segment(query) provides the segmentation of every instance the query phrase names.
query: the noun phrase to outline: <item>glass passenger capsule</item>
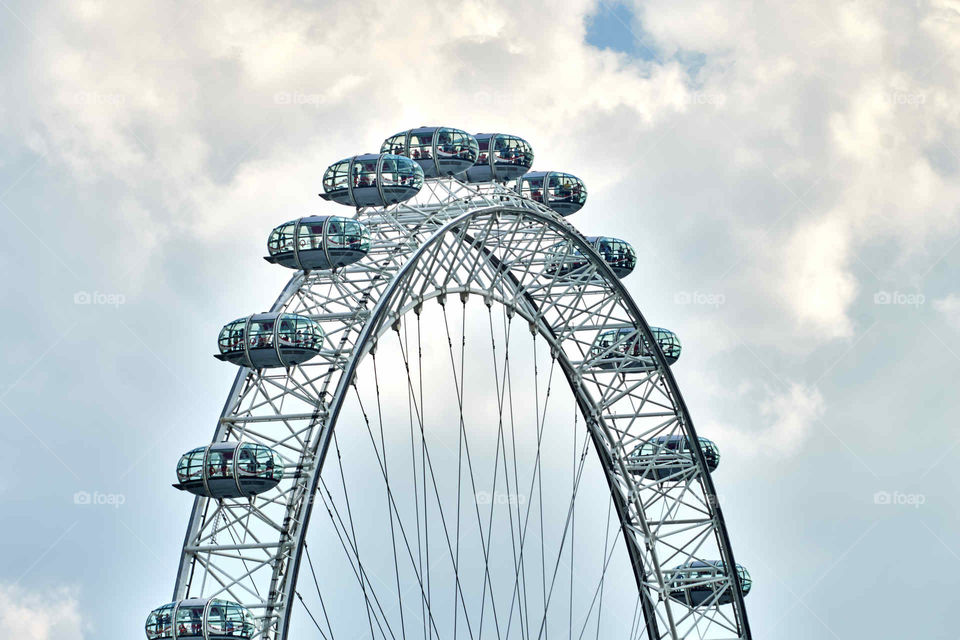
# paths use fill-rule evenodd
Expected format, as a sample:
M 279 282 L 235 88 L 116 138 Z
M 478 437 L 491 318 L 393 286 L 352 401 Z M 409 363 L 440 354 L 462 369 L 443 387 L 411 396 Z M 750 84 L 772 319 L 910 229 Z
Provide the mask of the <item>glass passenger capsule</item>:
M 324 334 L 319 324 L 310 318 L 294 314 L 273 312 L 257 314 L 238 319 L 224 326 L 219 335 L 218 344 L 220 353 L 215 355 L 218 359 L 254 369 L 274 367 L 284 367 L 305 362 L 320 352 L 324 341 Z
M 478 142 L 472 135 L 462 130 L 444 127 L 422 127 L 398 133 L 386 139 L 381 148 L 381 152 L 405 156 L 415 161 L 422 169 L 425 177 L 432 178 L 447 175 L 455 175 L 463 173 L 476 162 L 479 154 Z
M 354 263 L 366 256 L 370 248 L 370 235 L 366 225 L 356 220 L 335 216 L 311 216 L 288 222 L 276 227 L 269 236 L 267 261 L 293 269 L 310 270 L 321 270 L 334 269 Z
M 654 437 L 642 443 L 629 454 L 625 460 L 627 469 L 631 472 L 645 478 L 662 481 L 668 479 L 683 480 L 696 466 L 694 454 L 690 447 L 688 436 L 675 434 Z M 711 441 L 702 437 L 697 437 L 710 473 L 715 471 L 719 463 L 720 455 L 717 446 Z
M 578 211 L 584 206 L 587 196 L 587 189 L 582 180 L 570 174 L 555 172 L 528 172 L 518 180 L 517 187 L 522 196 L 544 204 L 564 217 Z
M 149 640 L 171 639 L 178 640 L 227 640 L 250 639 L 259 633 L 257 621 L 250 610 L 238 604 L 224 600 L 195 598 L 167 604 L 152 611 L 148 617 L 145 626 L 146 635 Z
M 466 175 L 468 181 L 473 183 L 494 181 L 501 182 L 517 179 L 528 171 L 532 165 L 534 157 L 532 148 L 528 142 L 517 136 L 496 133 L 492 134 L 482 134 L 475 135 L 480 153 L 475 164 L 467 170 Z
M 274 488 L 282 480 L 284 466 L 279 455 L 271 448 L 260 444 L 244 442 L 222 442 L 195 449 L 183 455 L 177 466 L 178 483 L 174 487 L 197 495 L 219 499 L 251 497 Z
M 630 274 L 636 266 L 637 259 L 636 254 L 631 245 L 625 241 L 609 237 L 586 237 L 617 277 L 622 278 Z M 547 275 L 557 277 L 565 276 L 585 267 L 589 264 L 589 259 L 571 243 L 563 242 L 553 247 L 550 251 L 551 255 L 548 259 L 545 271 Z
M 345 159 L 331 165 L 324 174 L 323 181 L 324 192 L 321 197 L 341 204 L 359 207 L 374 206 L 385 206 L 407 200 L 417 194 L 423 185 L 423 172 L 419 165 L 409 158 L 391 154 L 365 154 Z
M 591 349 L 591 355 L 597 367 L 622 371 L 634 369 L 647 369 L 654 365 L 653 353 L 636 329 L 628 327 L 607 330 L 600 333 Z M 657 327 L 650 327 L 651 332 L 663 353 L 668 366 L 674 364 L 680 356 L 681 346 L 679 339 L 672 331 Z
M 691 561 L 664 573 L 664 578 L 669 590 L 669 597 L 690 607 L 709 606 L 716 604 L 730 604 L 733 600 L 732 586 L 722 561 Z M 748 571 L 738 563 L 735 570 L 744 597 L 751 591 L 752 580 Z

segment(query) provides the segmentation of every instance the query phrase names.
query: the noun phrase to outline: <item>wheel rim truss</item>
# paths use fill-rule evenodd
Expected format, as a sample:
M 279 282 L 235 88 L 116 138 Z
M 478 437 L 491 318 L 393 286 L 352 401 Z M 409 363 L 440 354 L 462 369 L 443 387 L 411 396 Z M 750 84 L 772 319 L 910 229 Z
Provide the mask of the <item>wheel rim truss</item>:
M 670 568 L 692 561 L 721 560 L 728 569 L 736 566 L 710 474 L 686 407 L 661 351 L 616 369 L 596 365 L 603 357 L 591 352 L 599 331 L 632 326 L 649 345 L 657 342 L 629 294 L 585 238 L 557 214 L 499 184 L 468 185 L 454 178 L 427 179 L 418 198 L 386 208 L 357 209 L 357 217 L 371 232 L 371 249 L 366 259 L 335 271 L 296 272 L 270 310 L 306 315 L 321 323 L 325 334 L 324 350 L 311 361 L 285 369 L 239 370 L 214 433 L 213 442 L 246 440 L 270 446 L 279 452 L 287 470 L 278 488 L 248 499 L 195 499 L 185 538 L 173 598 L 223 597 L 247 606 L 261 618 L 263 638 L 286 638 L 308 526 L 324 460 L 340 412 L 360 362 L 409 311 L 418 314 L 427 301 L 477 297 L 489 306 L 496 303 L 527 320 L 532 330 L 546 338 L 578 402 L 608 482 L 639 589 L 648 638 L 751 638 L 736 571 L 727 570 L 714 586 L 714 601 L 692 608 L 670 598 Z M 628 471 L 626 457 L 641 441 L 664 435 L 685 435 L 693 445 L 696 464 L 668 483 Z M 562 245 L 589 257 L 589 264 L 564 277 L 548 277 L 544 271 Z M 716 604 L 723 595 L 731 604 Z

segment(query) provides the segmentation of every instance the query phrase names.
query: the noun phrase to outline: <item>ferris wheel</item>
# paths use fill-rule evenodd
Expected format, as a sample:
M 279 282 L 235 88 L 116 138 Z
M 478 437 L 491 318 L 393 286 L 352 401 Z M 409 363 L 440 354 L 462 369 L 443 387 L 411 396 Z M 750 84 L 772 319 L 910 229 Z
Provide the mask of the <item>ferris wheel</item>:
M 354 216 L 316 215 L 280 224 L 269 234 L 267 261 L 294 271 L 270 310 L 228 322 L 219 335 L 217 359 L 240 366 L 209 444 L 189 450 L 178 462 L 175 487 L 194 495 L 172 600 L 148 614 L 147 639 L 206 640 L 308 637 L 348 639 L 570 638 L 751 638 L 744 602 L 752 580 L 734 558 L 711 475 L 719 466 L 719 448 L 696 433 L 670 368 L 681 355 L 680 340 L 670 330 L 649 326 L 621 282 L 637 265 L 633 247 L 617 238 L 583 236 L 565 218 L 585 205 L 587 187 L 571 173 L 531 171 L 533 148 L 519 136 L 423 126 L 386 138 L 379 153 L 354 156 L 330 165 L 324 174 L 322 199 L 354 208 Z

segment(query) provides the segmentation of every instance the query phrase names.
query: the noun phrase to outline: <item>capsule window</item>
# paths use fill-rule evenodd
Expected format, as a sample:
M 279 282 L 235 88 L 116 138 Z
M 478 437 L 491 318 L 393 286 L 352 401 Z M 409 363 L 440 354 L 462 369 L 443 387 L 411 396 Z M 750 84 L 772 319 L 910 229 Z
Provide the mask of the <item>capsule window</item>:
M 271 255 L 273 255 L 280 252 L 280 245 L 281 247 L 280 238 L 280 229 L 276 227 L 271 233 L 268 240 L 268 249 Z
M 604 357 L 608 357 L 614 353 L 626 353 L 631 350 L 630 347 L 631 343 L 635 343 L 636 339 L 634 336 L 635 331 L 631 329 L 622 329 L 614 331 L 606 332 L 601 335 L 598 340 L 598 344 L 600 355 Z
M 523 196 L 539 202 L 544 202 L 543 192 L 544 178 L 542 177 L 534 177 L 522 181 L 521 193 Z
M 610 333 L 602 333 L 597 341 L 597 347 L 600 352 L 605 352 L 611 349 L 615 343 L 616 339 L 616 335 L 610 331 Z
M 366 226 L 355 220 L 350 220 L 344 224 L 345 234 L 348 246 L 352 249 L 363 251 L 365 253 L 369 251 L 370 247 L 370 238 L 369 231 Z
M 636 264 L 636 256 L 631 246 L 627 243 L 620 240 L 604 238 L 599 240 L 596 246 L 597 251 L 610 266 L 620 269 L 627 269 L 632 270 Z
M 298 233 L 298 246 L 300 251 L 303 251 L 323 248 L 323 222 L 314 222 L 310 223 L 301 223 Z
M 230 323 L 222 329 L 218 341 L 218 345 L 221 353 L 224 353 L 243 349 L 243 335 L 246 319 L 241 319 Z
M 250 612 L 245 608 L 233 603 L 223 603 L 221 607 L 222 612 L 222 627 L 225 635 L 235 635 L 243 637 L 251 637 L 255 631 L 254 621 Z M 215 633 L 212 627 L 210 632 Z
M 651 330 L 662 351 L 666 357 L 675 359 L 679 357 L 681 350 L 681 345 L 679 340 L 675 334 L 664 329 L 652 327 Z
M 281 346 L 296 345 L 296 318 L 292 316 L 281 316 L 278 331 L 278 335 Z
M 299 346 L 312 349 L 319 349 L 322 344 L 322 333 L 318 325 L 307 318 L 303 317 L 297 317 L 296 322 L 296 341 Z
M 581 182 L 573 176 L 566 174 L 555 174 L 551 176 L 551 202 L 583 204 L 585 201 L 586 195 Z
M 496 163 L 520 165 L 528 167 L 532 165 L 532 160 L 528 145 L 521 139 L 515 137 L 497 136 L 494 148 L 494 159 Z
M 383 144 L 381 148 L 381 153 L 390 153 L 396 155 L 404 155 L 406 151 L 405 147 L 406 141 L 406 133 L 401 133 L 387 139 Z
M 384 158 L 381 170 L 381 176 L 382 184 L 386 187 L 400 185 L 404 184 L 403 178 L 404 176 L 401 169 L 401 163 L 393 158 Z
M 342 246 L 344 233 L 344 227 L 340 220 L 334 219 L 329 219 L 326 224 L 326 238 L 329 247 L 333 248 Z
M 716 445 L 716 444 L 709 440 L 701 439 L 700 441 L 705 457 L 710 458 L 719 459 L 719 450 Z
M 432 131 L 424 134 L 411 134 L 409 145 L 409 157 L 416 159 L 432 159 Z
M 182 456 L 178 464 L 177 471 L 178 479 L 180 483 L 194 482 L 202 480 L 204 459 L 207 448 L 202 447 L 193 450 Z
M 278 334 L 282 345 L 292 346 L 315 349 L 319 347 L 322 338 L 318 326 L 308 318 L 294 315 L 283 315 L 281 319 Z
M 327 170 L 324 177 L 324 188 L 327 193 L 348 189 L 348 183 L 350 160 L 344 160 L 330 166 Z
M 207 460 L 208 472 L 208 478 L 213 479 L 228 478 L 233 476 L 232 466 L 233 456 L 233 449 L 228 450 L 221 450 L 211 451 Z
M 258 348 L 273 348 L 274 319 L 265 321 L 251 321 L 247 341 L 248 339 L 249 348 L 253 349 Z
M 294 234 L 296 227 L 296 223 L 288 223 L 273 230 L 268 241 L 268 249 L 271 255 L 282 253 L 292 252 L 294 243 Z
M 354 167 L 354 187 L 362 188 L 365 187 L 377 187 L 377 160 L 371 161 L 355 162 Z
M 358 222 L 353 220 L 332 220 L 328 223 L 327 236 L 328 246 L 331 248 L 343 248 L 355 250 L 362 250 L 366 251 L 369 247 L 369 241 L 367 236 L 365 227 Z
M 173 637 L 173 624 L 172 617 L 175 604 L 171 603 L 152 611 L 146 622 L 146 635 L 149 640 L 157 640 Z
M 237 463 L 238 472 L 241 477 L 258 477 L 279 480 L 282 476 L 282 464 L 277 454 L 268 447 L 256 444 L 243 444 L 238 454 Z
M 412 187 L 419 190 L 423 184 L 423 175 L 422 171 L 417 171 L 416 165 L 409 165 L 401 169 L 401 183 L 405 186 Z
M 381 170 L 381 178 L 385 187 L 396 186 L 420 188 L 423 183 L 422 172 L 416 170 L 419 168 L 417 165 L 404 160 L 393 158 L 384 158 Z
M 511 144 L 514 140 L 501 137 L 497 137 L 495 141 L 494 150 L 494 158 L 496 163 L 512 163 L 515 156 L 515 146 Z
M 176 614 L 176 628 L 178 636 L 203 636 L 203 605 L 193 605 L 187 606 L 181 604 Z
M 443 129 L 438 133 L 437 146 L 437 152 L 439 157 L 444 158 L 461 158 L 469 160 L 476 158 L 476 153 L 475 142 L 468 135 L 461 131 Z

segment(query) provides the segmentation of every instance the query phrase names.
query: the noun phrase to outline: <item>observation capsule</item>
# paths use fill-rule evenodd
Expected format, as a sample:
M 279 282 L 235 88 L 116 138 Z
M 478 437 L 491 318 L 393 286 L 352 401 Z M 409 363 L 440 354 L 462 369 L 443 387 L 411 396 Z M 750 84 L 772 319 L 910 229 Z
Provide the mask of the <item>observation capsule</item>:
M 310 318 L 294 314 L 273 312 L 251 315 L 234 321 L 224 326 L 219 335 L 218 344 L 220 352 L 214 356 L 218 359 L 254 369 L 276 367 L 284 367 L 305 362 L 320 352 L 324 341 L 324 334 L 319 324 Z
M 386 139 L 381 148 L 381 152 L 408 157 L 418 164 L 427 178 L 461 174 L 474 165 L 479 155 L 478 143 L 475 137 L 462 130 L 444 127 L 421 127 L 396 134 Z
M 346 205 L 359 207 L 372 206 L 385 206 L 407 200 L 416 195 L 422 187 L 424 175 L 419 165 L 409 158 L 391 154 L 365 154 L 342 160 L 329 166 L 324 174 L 323 181 L 324 194 L 319 194 L 322 198 Z
M 568 216 L 578 211 L 584 206 L 587 196 L 587 190 L 583 181 L 573 175 L 559 172 L 537 172 L 528 172 L 518 180 L 517 189 L 523 196 L 544 204 L 562 216 Z
M 178 483 L 173 487 L 201 496 L 219 499 L 251 497 L 274 488 L 282 478 L 284 467 L 279 454 L 269 447 L 255 443 L 241 442 L 222 442 L 194 449 L 182 456 L 177 466 Z
M 732 586 L 722 561 L 691 561 L 664 573 L 665 582 L 670 590 L 669 597 L 690 607 L 708 606 L 716 604 L 730 604 L 733 600 Z M 736 564 L 736 573 L 744 597 L 751 591 L 752 580 L 748 571 L 742 565 Z
M 683 480 L 696 466 L 695 458 L 687 436 L 675 434 L 654 437 L 644 442 L 634 449 L 626 458 L 626 466 L 629 471 L 647 479 L 660 480 Z M 718 467 L 720 456 L 718 448 L 712 441 L 702 437 L 697 437 L 710 473 Z
M 216 599 L 193 598 L 170 603 L 157 608 L 149 614 L 145 626 L 146 635 L 149 640 L 171 639 L 178 640 L 227 640 L 250 639 L 259 633 L 257 621 L 249 609 L 233 602 Z
M 629 327 L 607 330 L 600 333 L 591 349 L 591 355 L 596 361 L 596 367 L 626 371 L 633 369 L 649 369 L 653 364 L 653 353 L 636 329 Z M 668 366 L 674 364 L 680 356 L 681 344 L 676 334 L 669 330 L 657 327 L 650 327 L 651 332 L 663 353 Z M 632 364 L 629 359 L 638 359 Z
M 475 135 L 479 148 L 479 156 L 475 164 L 467 170 L 466 175 L 468 181 L 472 183 L 493 181 L 504 182 L 518 178 L 527 172 L 532 165 L 534 157 L 532 147 L 523 139 L 517 136 L 497 133 L 483 133 Z
M 366 226 L 357 220 L 335 216 L 310 216 L 287 222 L 275 228 L 269 236 L 267 261 L 293 269 L 308 270 L 321 270 L 334 269 L 354 263 L 366 256 L 370 248 L 370 234 Z
M 631 274 L 636 265 L 637 260 L 635 251 L 629 243 L 612 237 L 586 237 L 586 239 L 600 255 L 619 279 Z M 568 275 L 587 266 L 590 261 L 572 243 L 562 242 L 551 248 L 545 271 L 547 275 L 558 277 Z

